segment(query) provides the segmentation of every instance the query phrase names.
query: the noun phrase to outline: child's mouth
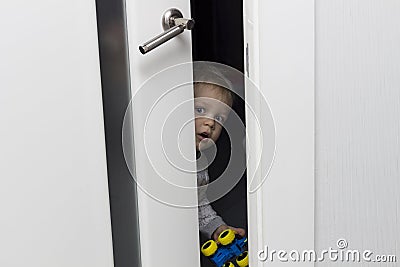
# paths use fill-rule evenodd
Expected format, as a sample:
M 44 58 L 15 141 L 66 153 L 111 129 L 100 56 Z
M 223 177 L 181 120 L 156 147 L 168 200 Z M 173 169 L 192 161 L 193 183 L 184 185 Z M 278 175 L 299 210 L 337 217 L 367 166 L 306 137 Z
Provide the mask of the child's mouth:
M 210 134 L 206 133 L 208 132 L 204 132 L 197 135 L 201 138 L 199 139 L 202 140 L 210 137 Z

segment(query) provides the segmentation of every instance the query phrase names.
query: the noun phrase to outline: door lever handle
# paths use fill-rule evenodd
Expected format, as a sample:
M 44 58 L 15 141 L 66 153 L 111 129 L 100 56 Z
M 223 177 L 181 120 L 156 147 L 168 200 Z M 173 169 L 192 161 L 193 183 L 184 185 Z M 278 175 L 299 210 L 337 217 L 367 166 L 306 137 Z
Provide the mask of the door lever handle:
M 195 23 L 193 19 L 188 19 L 184 18 L 181 12 L 178 9 L 172 8 L 166 11 L 163 16 L 162 21 L 162 26 L 165 31 L 152 39 L 148 41 L 139 47 L 140 53 L 145 54 L 176 36 L 185 31 L 185 29 L 189 30 L 193 29 Z

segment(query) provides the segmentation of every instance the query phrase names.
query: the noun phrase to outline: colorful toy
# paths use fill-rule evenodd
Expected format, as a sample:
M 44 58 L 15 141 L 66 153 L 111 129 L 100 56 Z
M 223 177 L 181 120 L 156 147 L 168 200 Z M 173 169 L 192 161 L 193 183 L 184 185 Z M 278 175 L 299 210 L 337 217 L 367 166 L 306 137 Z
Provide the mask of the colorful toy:
M 233 267 L 235 266 L 244 267 L 248 266 L 248 252 L 244 250 L 247 243 L 247 238 L 245 237 L 236 236 L 233 230 L 227 229 L 222 232 L 218 237 L 219 245 L 213 240 L 209 240 L 202 245 L 201 250 L 204 256 L 208 257 L 217 267 Z M 233 260 L 236 264 L 236 265 L 232 262 Z

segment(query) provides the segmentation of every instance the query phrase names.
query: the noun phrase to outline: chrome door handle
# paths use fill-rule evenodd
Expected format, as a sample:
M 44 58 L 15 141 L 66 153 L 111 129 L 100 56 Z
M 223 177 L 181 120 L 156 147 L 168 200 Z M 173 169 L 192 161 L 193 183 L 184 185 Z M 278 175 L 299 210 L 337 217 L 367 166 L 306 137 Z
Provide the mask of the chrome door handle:
M 164 14 L 162 18 L 162 26 L 165 31 L 139 47 L 140 53 L 145 54 L 176 36 L 183 32 L 185 29 L 189 30 L 193 29 L 195 23 L 193 19 L 188 19 L 184 18 L 181 12 L 178 9 L 172 8 L 167 10 Z

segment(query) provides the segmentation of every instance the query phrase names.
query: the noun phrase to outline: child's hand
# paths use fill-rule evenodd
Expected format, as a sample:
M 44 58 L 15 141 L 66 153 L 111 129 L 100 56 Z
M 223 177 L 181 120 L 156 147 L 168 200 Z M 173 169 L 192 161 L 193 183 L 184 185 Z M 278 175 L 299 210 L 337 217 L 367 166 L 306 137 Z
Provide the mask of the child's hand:
M 236 228 L 231 226 L 225 225 L 221 225 L 215 230 L 212 236 L 214 240 L 218 243 L 218 237 L 224 230 L 229 229 L 233 230 L 236 233 L 234 234 L 238 234 L 243 237 L 244 235 L 245 237 L 246 231 L 244 229 L 240 228 Z

